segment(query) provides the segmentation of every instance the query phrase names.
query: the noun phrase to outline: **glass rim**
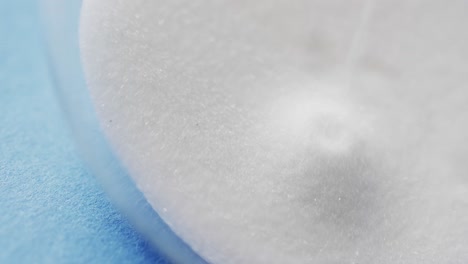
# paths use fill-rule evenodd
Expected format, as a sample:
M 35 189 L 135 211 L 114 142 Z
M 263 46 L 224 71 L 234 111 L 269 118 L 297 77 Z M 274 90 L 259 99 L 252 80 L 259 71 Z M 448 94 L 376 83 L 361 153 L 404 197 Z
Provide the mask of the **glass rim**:
M 81 157 L 86 165 L 98 180 L 108 197 L 136 229 L 153 247 L 156 251 L 175 263 L 207 263 L 197 253 L 171 230 L 149 203 L 112 150 L 100 128 L 99 122 L 95 114 L 93 104 L 86 88 L 86 83 L 82 69 L 79 47 L 79 20 L 82 0 L 43 0 L 39 1 L 44 40 L 47 51 L 47 59 L 55 92 Z

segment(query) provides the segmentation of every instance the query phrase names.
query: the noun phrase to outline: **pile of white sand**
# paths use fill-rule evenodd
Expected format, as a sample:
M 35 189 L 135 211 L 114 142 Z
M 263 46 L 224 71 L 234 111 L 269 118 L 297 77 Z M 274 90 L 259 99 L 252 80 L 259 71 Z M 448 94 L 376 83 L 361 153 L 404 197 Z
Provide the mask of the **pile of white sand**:
M 438 263 L 468 263 L 468 5 L 468 1 L 414 0 L 153 0 L 85 0 L 82 11 L 81 34 L 82 55 L 90 91 L 105 133 L 113 147 L 152 206 L 180 237 L 205 259 L 214 263 Z

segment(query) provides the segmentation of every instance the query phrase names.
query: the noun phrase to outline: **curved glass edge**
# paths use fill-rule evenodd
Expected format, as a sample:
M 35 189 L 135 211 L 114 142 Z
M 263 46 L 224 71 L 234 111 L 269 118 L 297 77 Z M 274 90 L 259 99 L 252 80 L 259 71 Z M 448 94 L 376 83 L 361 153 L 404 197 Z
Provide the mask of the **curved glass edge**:
M 79 151 L 86 164 L 96 176 L 107 194 L 134 226 L 155 248 L 159 252 L 173 262 L 178 263 L 207 263 L 199 256 L 184 242 L 175 234 L 151 207 L 144 196 L 139 190 L 111 149 L 99 128 L 99 124 L 90 98 L 86 88 L 79 51 L 79 19 L 82 0 L 40 0 L 40 9 L 48 55 L 48 59 L 56 92 L 60 99 L 60 103 L 70 126 Z

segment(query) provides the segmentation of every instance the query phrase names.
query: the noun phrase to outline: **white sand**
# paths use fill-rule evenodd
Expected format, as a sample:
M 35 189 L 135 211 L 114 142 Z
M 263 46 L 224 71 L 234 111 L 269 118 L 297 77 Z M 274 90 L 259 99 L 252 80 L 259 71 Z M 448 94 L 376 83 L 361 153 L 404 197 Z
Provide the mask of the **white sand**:
M 81 44 L 85 69 L 91 93 L 106 135 L 138 185 L 154 208 L 171 227 L 204 258 L 213 263 L 451 263 L 468 263 L 468 0 L 378 0 L 366 2 L 362 0 L 179 0 L 163 1 L 85 0 L 82 13 Z

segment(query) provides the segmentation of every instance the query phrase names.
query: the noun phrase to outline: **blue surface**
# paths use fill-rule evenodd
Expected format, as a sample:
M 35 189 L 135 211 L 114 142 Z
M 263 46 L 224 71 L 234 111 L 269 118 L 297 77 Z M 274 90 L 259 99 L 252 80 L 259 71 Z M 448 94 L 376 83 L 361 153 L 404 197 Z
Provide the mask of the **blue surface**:
M 0 0 L 0 263 L 157 263 L 163 261 L 114 208 L 108 200 L 94 177 L 86 171 L 77 154 L 55 97 L 45 59 L 44 49 L 41 40 L 36 0 Z

